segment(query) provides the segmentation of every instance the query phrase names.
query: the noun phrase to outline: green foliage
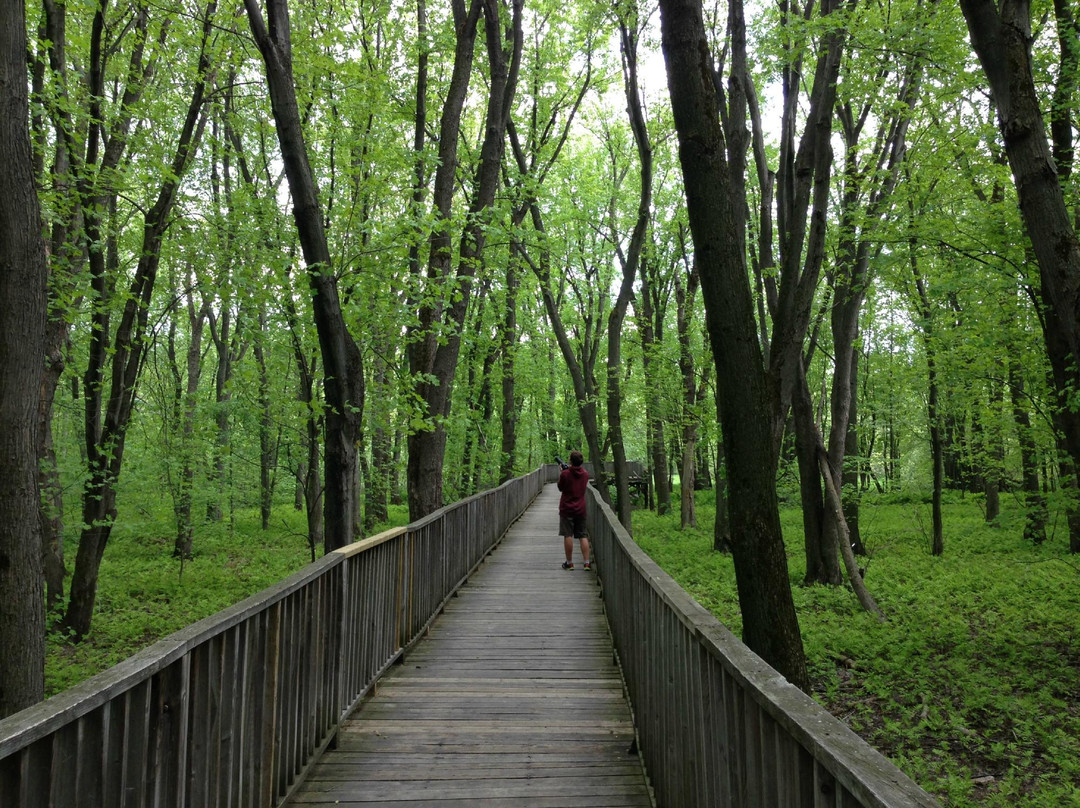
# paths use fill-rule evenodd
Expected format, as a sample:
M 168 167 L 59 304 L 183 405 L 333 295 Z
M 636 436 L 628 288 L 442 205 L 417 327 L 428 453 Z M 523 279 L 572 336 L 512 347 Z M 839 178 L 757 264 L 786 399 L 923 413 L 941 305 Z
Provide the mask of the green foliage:
M 945 506 L 946 555 L 935 559 L 929 552 L 927 504 L 894 499 L 863 502 L 860 527 L 870 555 L 863 560 L 868 585 L 889 619 L 884 625 L 860 609 L 849 588 L 802 587 L 801 515 L 790 509 L 783 512 L 790 573 L 816 699 L 951 808 L 975 806 L 1047 808 L 1080 804 L 1080 632 L 1076 616 L 1080 607 L 1080 567 L 1068 556 L 1064 528 L 1042 548 L 1022 540 L 1022 513 L 1006 510 L 998 527 L 986 526 L 976 500 L 955 500 Z M 645 511 L 634 514 L 637 542 L 685 588 L 737 634 L 741 629 L 732 560 L 712 551 L 712 505 L 709 492 L 701 492 L 698 530 L 678 531 L 676 517 L 659 517 Z

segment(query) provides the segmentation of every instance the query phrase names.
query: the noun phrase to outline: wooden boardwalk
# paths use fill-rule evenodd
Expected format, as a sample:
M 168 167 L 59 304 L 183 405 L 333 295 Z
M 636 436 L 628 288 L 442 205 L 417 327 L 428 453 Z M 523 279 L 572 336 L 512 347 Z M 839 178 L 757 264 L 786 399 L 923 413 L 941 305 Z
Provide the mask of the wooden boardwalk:
M 644 808 L 652 804 L 638 755 L 629 753 L 634 734 L 593 573 L 583 571 L 576 546 L 574 572 L 561 570 L 562 542 L 557 533 L 558 490 L 550 484 L 432 626 L 430 634 L 381 680 L 376 693 L 342 727 L 336 748 L 328 751 L 287 803 L 291 806 L 330 806 L 376 808 Z

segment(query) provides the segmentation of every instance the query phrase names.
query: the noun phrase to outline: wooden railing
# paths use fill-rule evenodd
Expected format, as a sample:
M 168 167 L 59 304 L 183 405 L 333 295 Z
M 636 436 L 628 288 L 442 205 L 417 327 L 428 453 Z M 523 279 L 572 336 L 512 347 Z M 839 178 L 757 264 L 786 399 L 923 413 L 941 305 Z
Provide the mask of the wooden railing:
M 540 491 L 555 467 L 547 467 L 441 510 L 409 526 L 384 533 L 329 554 L 274 587 L 172 635 L 126 661 L 45 702 L 0 721 L 0 808 L 131 808 L 176 806 L 265 808 L 280 804 L 336 735 L 338 727 L 379 678 L 419 638 L 450 597 Z
M 588 526 L 608 619 L 634 713 L 641 752 L 654 789 L 658 808 L 883 808 L 940 808 L 935 800 L 851 730 L 768 666 L 686 593 L 640 549 L 590 487 Z

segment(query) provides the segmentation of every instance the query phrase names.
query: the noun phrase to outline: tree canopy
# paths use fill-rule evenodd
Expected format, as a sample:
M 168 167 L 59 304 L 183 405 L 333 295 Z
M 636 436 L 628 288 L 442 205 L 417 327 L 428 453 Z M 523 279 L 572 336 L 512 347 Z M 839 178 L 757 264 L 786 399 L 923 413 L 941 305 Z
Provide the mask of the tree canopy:
M 40 374 L 40 417 L 33 431 L 43 583 L 49 610 L 75 640 L 91 630 L 98 569 L 122 503 L 167 496 L 176 522 L 167 548 L 181 563 L 198 551 L 200 527 L 256 506 L 265 530 L 279 507 L 303 508 L 312 556 L 362 536 L 402 502 L 414 519 L 580 446 L 628 529 L 636 506 L 666 511 L 681 483 L 681 522 L 694 523 L 693 487 L 717 488 L 716 548 L 733 552 L 746 642 L 798 686 L 808 686 L 777 507 L 797 499 L 803 512 L 807 583 L 851 584 L 865 609 L 878 609 L 859 569 L 859 498 L 864 491 L 924 493 L 934 503 L 933 554 L 947 553 L 940 504 L 948 488 L 976 495 L 993 522 L 1002 496 L 1014 496 L 1026 512 L 1025 538 L 1080 546 L 1079 267 L 1072 143 L 1080 42 L 1068 7 L 966 0 L 958 8 L 929 1 L 744 4 L 458 0 L 448 3 L 167 0 L 25 2 L 25 104 L 31 151 L 24 159 L 40 215 L 48 256 L 48 302 Z M 5 318 L 23 304 L 5 296 Z

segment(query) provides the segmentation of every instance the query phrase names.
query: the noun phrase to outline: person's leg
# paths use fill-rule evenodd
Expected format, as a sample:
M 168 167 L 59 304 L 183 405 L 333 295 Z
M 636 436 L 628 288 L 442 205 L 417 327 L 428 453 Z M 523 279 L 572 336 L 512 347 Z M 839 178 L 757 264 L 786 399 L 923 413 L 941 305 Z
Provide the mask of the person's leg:
M 579 539 L 583 560 L 586 566 L 590 565 L 590 545 L 587 537 L 585 516 L 581 515 L 574 517 L 574 536 Z
M 564 540 L 564 545 L 565 561 L 562 565 L 564 569 L 573 569 L 572 557 L 573 551 L 573 538 L 575 534 L 571 518 L 567 516 L 560 516 L 560 520 L 559 528 Z

